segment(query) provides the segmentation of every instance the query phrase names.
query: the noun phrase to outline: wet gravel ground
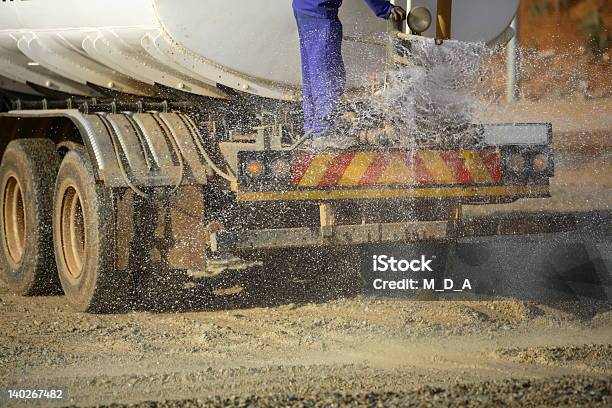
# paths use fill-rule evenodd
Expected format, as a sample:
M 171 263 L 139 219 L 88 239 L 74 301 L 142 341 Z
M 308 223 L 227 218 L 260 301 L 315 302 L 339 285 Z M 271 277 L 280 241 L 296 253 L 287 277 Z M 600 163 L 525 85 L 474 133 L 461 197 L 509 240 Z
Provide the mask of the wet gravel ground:
M 612 402 L 610 381 L 579 377 L 564 377 L 550 380 L 513 380 L 486 382 L 475 384 L 464 384 L 447 387 L 435 387 L 427 386 L 403 392 L 391 392 L 352 394 L 340 393 L 317 395 L 278 395 L 220 398 L 212 398 L 200 400 L 183 400 L 159 402 L 147 402 L 127 405 L 113 404 L 112 407 L 148 408 L 159 407 L 175 408 L 182 407 L 296 407 L 424 407 L 471 407 L 494 406 L 519 407 L 558 407 L 562 406 L 573 407 L 581 406 L 596 407 L 608 407 Z
M 24 299 L 13 295 L 0 283 L 0 405 L 29 406 L 35 403 L 42 406 L 227 406 L 487 406 L 502 401 L 508 406 L 608 406 L 612 371 L 612 311 L 609 303 L 598 301 L 572 301 L 546 304 L 508 299 L 472 301 L 417 301 L 376 299 L 357 295 L 343 298 L 217 310 L 185 310 L 180 313 L 135 312 L 122 315 L 90 315 L 73 312 L 62 297 Z M 6 400 L 6 389 L 63 389 L 67 398 L 57 401 Z

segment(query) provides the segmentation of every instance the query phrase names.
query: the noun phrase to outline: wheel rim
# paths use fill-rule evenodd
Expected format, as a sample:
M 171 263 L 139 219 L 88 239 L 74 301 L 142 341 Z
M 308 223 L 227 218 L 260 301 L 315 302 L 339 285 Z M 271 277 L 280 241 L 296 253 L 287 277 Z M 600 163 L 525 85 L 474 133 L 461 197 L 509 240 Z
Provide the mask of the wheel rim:
M 9 256 L 12 262 L 19 264 L 23 258 L 25 247 L 25 243 L 26 217 L 22 189 L 20 184 L 16 177 L 10 176 L 6 182 L 3 194 L 3 207 L 4 229 L 5 242 Z
M 64 262 L 71 278 L 78 279 L 81 275 L 83 271 L 83 262 L 85 250 L 85 222 L 79 193 L 73 186 L 68 186 L 63 195 L 60 217 L 60 226 L 61 232 L 60 236 Z

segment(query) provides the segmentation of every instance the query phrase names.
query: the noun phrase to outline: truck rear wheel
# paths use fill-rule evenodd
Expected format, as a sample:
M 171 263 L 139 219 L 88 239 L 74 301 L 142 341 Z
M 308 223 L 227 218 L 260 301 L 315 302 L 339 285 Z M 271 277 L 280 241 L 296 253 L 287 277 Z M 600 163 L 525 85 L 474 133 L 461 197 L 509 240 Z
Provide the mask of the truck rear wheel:
M 54 181 L 60 161 L 55 145 L 50 139 L 20 139 L 10 142 L 5 151 L 0 169 L 0 219 L 1 223 L 0 234 L 0 257 L 4 265 L 3 276 L 12 292 L 22 295 L 46 295 L 60 292 L 53 253 L 51 218 Z
M 124 311 L 130 304 L 132 289 L 131 273 L 125 272 L 116 272 L 114 263 L 116 242 L 115 237 L 116 221 L 114 212 L 112 190 L 96 182 L 93 169 L 87 154 L 83 149 L 77 148 L 67 153 L 60 166 L 57 178 L 54 197 L 53 226 L 55 253 L 59 277 L 67 299 L 76 310 L 98 313 L 106 313 Z

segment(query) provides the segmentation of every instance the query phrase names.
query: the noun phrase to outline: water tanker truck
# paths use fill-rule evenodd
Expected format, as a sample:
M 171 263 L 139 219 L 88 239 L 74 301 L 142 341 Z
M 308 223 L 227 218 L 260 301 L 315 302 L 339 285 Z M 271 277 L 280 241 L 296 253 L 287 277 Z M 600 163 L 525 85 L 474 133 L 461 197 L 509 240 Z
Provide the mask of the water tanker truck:
M 228 8 L 223 0 L 38 0 L 0 2 L 0 94 L 4 108 L 0 116 L 0 242 L 3 278 L 14 292 L 28 296 L 62 291 L 77 310 L 100 312 L 119 310 L 130 303 L 143 276 L 154 270 L 172 270 L 191 276 L 211 276 L 253 264 L 245 254 L 276 249 L 366 245 L 371 243 L 452 240 L 465 234 L 461 213 L 462 205 L 512 202 L 527 197 L 548 197 L 553 168 L 550 124 L 474 124 L 475 144 L 458 148 L 420 144 L 409 148 L 365 142 L 350 151 L 305 152 L 297 148 L 303 135 L 300 111 L 300 64 L 297 34 L 290 1 L 250 0 L 237 8 Z M 361 1 L 346 1 L 341 14 L 345 29 L 344 55 L 348 72 L 348 92 L 362 92 L 364 78 L 384 78 L 394 49 L 382 37 L 404 42 L 457 40 L 497 44 L 511 37 L 510 23 L 518 7 L 518 0 L 474 0 L 466 1 L 414 1 L 402 4 L 411 12 L 411 24 L 396 28 L 375 17 Z

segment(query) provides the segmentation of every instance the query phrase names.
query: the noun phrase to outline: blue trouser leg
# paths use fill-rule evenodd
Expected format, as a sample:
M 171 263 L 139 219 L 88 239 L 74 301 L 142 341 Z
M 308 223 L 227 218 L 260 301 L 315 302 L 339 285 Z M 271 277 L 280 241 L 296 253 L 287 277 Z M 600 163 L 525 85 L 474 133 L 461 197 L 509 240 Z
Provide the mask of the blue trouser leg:
M 313 121 L 315 109 L 310 77 L 311 79 L 309 61 L 305 41 L 305 34 L 297 14 L 296 12 L 296 21 L 298 21 L 298 31 L 300 39 L 300 45 L 302 65 L 303 100 L 304 124 L 304 132 L 314 131 L 314 126 Z
M 341 52 L 342 42 L 342 24 L 338 18 L 325 18 L 309 16 L 296 12 L 295 15 L 300 36 L 300 43 L 302 63 L 304 108 L 305 132 L 312 131 L 315 137 L 320 136 L 332 128 L 338 113 L 339 102 L 344 92 L 346 80 L 346 74 Z

